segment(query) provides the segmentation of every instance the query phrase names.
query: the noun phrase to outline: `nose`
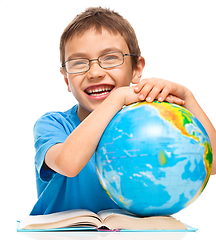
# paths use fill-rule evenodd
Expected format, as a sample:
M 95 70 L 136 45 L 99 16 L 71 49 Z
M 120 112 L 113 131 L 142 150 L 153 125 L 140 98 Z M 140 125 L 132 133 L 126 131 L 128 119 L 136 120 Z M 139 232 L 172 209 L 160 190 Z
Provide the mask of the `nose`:
M 97 59 L 92 59 L 94 60 L 91 60 L 90 64 L 90 68 L 88 72 L 87 73 L 88 78 L 91 80 L 100 80 L 104 78 L 106 74 L 105 70 L 102 68 L 100 66 Z

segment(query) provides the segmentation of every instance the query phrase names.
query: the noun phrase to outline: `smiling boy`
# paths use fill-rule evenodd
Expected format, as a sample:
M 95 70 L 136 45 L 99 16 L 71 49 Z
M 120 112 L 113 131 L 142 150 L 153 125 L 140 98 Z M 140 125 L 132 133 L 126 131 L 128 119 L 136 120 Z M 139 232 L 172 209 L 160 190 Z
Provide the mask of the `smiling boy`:
M 87 209 L 97 212 L 104 209 L 113 208 L 119 208 L 108 196 L 100 185 L 95 168 L 95 151 L 102 134 L 110 121 L 119 110 L 125 105 L 144 100 L 151 102 L 155 100 L 172 102 L 182 105 L 192 112 L 202 123 L 209 135 L 215 155 L 216 135 L 214 127 L 196 101 L 192 93 L 185 87 L 179 84 L 164 80 L 154 78 L 141 80 L 142 71 L 145 65 L 144 59 L 141 55 L 135 33 L 130 24 L 117 13 L 104 8 L 90 8 L 75 18 L 68 26 L 62 34 L 60 46 L 61 61 L 62 65 L 61 70 L 68 88 L 79 103 L 65 112 L 53 112 L 45 114 L 36 122 L 34 131 L 36 155 L 35 159 L 38 200 L 31 213 L 32 215 L 45 214 L 73 209 Z M 130 87 L 131 83 L 136 84 Z M 215 165 L 213 170 L 215 174 Z

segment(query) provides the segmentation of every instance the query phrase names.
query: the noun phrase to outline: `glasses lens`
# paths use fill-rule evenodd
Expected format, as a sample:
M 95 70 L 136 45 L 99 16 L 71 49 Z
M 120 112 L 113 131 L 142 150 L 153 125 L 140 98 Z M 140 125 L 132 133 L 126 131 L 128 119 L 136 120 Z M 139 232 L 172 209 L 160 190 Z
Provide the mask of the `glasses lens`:
M 123 64 L 123 54 L 120 52 L 112 52 L 114 53 L 110 53 L 100 56 L 99 59 L 98 59 L 101 66 L 101 67 L 105 68 L 109 68 L 118 66 L 122 64 Z
M 88 70 L 89 68 L 89 61 L 88 59 L 84 59 L 80 58 L 81 59 L 76 59 L 70 60 L 66 62 L 66 69 L 68 73 L 75 73 L 84 72 Z

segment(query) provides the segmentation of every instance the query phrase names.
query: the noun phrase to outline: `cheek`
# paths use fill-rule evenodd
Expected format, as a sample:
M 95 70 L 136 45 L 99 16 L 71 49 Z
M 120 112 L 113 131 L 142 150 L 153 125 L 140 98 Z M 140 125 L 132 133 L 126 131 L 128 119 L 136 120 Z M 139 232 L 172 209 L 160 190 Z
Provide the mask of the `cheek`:
M 74 93 L 79 87 L 79 81 L 80 83 L 79 76 L 73 75 L 74 76 L 69 75 L 68 78 L 68 89 L 70 89 L 70 92 Z
M 73 83 L 75 82 L 73 82 L 69 79 L 67 83 L 67 89 L 69 93 L 70 91 L 73 95 L 76 94 L 76 88 L 77 90 L 76 84 Z
M 128 60 L 130 59 L 126 59 L 125 65 L 124 63 L 122 66 L 122 77 L 127 84 L 130 85 L 131 81 L 132 81 L 133 75 L 132 65 L 130 61 Z
M 118 87 L 125 86 L 129 86 L 132 80 L 133 75 L 132 70 L 125 68 L 123 69 L 120 70 L 122 71 L 116 71 L 115 77 L 116 81 Z
M 76 97 L 77 93 L 77 92 L 76 88 L 77 89 L 76 85 L 69 83 L 68 89 L 69 88 L 71 93 Z

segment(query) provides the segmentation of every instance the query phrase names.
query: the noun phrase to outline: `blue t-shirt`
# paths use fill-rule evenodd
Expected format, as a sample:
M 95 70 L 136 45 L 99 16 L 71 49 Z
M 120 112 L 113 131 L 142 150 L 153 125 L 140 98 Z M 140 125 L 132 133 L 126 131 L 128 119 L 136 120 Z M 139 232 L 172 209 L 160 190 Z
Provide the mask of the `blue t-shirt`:
M 51 112 L 44 115 L 36 122 L 34 129 L 34 137 L 36 154 L 35 159 L 36 181 L 37 185 L 38 199 L 30 215 L 38 215 L 47 214 L 74 209 L 87 209 L 96 213 L 101 210 L 108 209 L 115 209 L 119 208 L 109 197 L 101 185 L 98 179 L 95 166 L 95 153 L 87 164 L 76 177 L 70 178 L 62 175 L 48 168 L 44 163 L 46 153 L 49 148 L 58 143 L 63 143 L 74 129 L 80 124 L 80 121 L 77 114 L 77 104 L 74 107 L 65 112 Z

